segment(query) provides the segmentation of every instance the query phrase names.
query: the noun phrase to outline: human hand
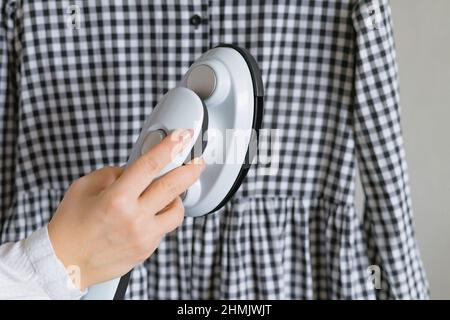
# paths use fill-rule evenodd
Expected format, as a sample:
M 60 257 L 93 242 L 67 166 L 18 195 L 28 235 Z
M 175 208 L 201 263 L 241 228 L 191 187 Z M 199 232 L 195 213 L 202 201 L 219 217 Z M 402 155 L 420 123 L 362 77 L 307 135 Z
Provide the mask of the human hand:
M 205 167 L 203 159 L 196 159 L 185 165 L 177 168 L 157 179 L 159 172 L 179 153 L 185 148 L 192 138 L 192 130 L 177 130 L 125 169 L 116 167 L 105 167 L 78 179 L 69 188 L 48 226 L 49 236 L 56 254 L 66 267 L 77 266 L 80 271 L 80 289 L 121 276 L 146 259 L 153 253 L 166 233 L 170 232 L 182 223 L 184 216 L 184 208 L 179 195 L 196 181 Z

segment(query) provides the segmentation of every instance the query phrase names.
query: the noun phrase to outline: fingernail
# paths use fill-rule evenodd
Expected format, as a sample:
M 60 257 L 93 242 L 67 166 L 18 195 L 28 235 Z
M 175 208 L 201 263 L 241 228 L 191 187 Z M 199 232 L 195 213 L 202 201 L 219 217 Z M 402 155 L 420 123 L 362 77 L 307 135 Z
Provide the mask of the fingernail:
M 183 129 L 183 130 L 180 134 L 179 140 L 184 148 L 189 144 L 193 135 L 193 129 Z
M 203 158 L 199 157 L 197 157 L 188 162 L 188 164 L 192 164 L 201 166 L 202 172 L 205 169 L 206 165 L 206 164 Z
M 180 153 L 183 150 L 188 146 L 191 141 L 191 139 L 193 135 L 193 129 L 178 129 L 172 132 L 173 139 L 174 139 L 178 142 L 174 149 L 176 154 Z
M 173 138 L 174 139 L 178 141 L 182 141 L 186 139 L 191 138 L 193 135 L 194 130 L 190 128 L 191 129 L 175 129 L 171 134 Z
M 201 162 L 202 160 L 202 165 L 201 169 L 202 171 L 205 170 L 206 166 L 206 162 L 202 159 Z
M 193 129 L 181 129 L 180 134 L 179 140 L 181 141 L 183 140 L 192 138 L 193 134 Z

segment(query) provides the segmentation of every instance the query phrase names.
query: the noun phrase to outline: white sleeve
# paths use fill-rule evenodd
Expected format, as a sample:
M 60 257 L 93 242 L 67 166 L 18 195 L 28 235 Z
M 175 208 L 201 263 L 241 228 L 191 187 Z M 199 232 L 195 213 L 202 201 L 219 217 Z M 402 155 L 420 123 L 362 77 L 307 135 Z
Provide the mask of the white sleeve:
M 46 226 L 32 233 L 28 238 L 17 242 L 4 244 L 0 246 L 0 299 L 80 299 L 86 292 L 82 292 L 74 286 L 62 262 L 57 258 L 50 241 Z

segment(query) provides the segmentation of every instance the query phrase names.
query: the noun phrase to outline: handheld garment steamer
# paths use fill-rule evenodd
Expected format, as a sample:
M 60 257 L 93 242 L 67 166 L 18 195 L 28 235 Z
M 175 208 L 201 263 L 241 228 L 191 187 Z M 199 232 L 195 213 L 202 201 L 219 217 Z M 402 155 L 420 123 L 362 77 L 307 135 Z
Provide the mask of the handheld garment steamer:
M 158 143 L 173 130 L 180 128 L 193 128 L 194 132 L 190 145 L 160 172 L 160 176 L 198 156 L 202 156 L 207 165 L 199 180 L 190 187 L 182 196 L 186 216 L 196 217 L 211 213 L 221 208 L 236 192 L 246 175 L 256 151 L 256 139 L 262 122 L 263 102 L 263 82 L 257 63 L 247 50 L 233 45 L 222 44 L 203 54 L 189 69 L 178 86 L 167 92 L 156 106 L 145 123 L 130 156 L 127 165 L 133 162 L 141 155 Z M 83 299 L 123 299 L 132 271 L 120 278 L 115 279 L 90 287 Z

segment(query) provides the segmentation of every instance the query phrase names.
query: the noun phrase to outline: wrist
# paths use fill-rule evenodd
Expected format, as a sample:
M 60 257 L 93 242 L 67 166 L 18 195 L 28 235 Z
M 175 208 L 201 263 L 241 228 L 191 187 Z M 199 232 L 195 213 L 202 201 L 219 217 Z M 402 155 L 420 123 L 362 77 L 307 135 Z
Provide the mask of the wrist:
M 68 273 L 66 268 L 56 255 L 48 233 L 48 227 L 44 227 L 34 232 L 30 236 L 23 240 L 23 247 L 27 257 L 32 266 L 34 271 L 41 286 L 51 299 L 78 299 L 86 293 L 86 292 L 73 284 Z
M 76 241 L 67 239 L 68 235 L 66 234 L 62 234 L 57 230 L 62 230 L 62 228 L 58 229 L 54 222 L 51 220 L 47 227 L 49 239 L 55 254 L 58 259 L 64 266 L 74 286 L 83 291 L 91 285 L 89 281 L 86 259 L 80 254 L 79 248 L 75 248 Z

